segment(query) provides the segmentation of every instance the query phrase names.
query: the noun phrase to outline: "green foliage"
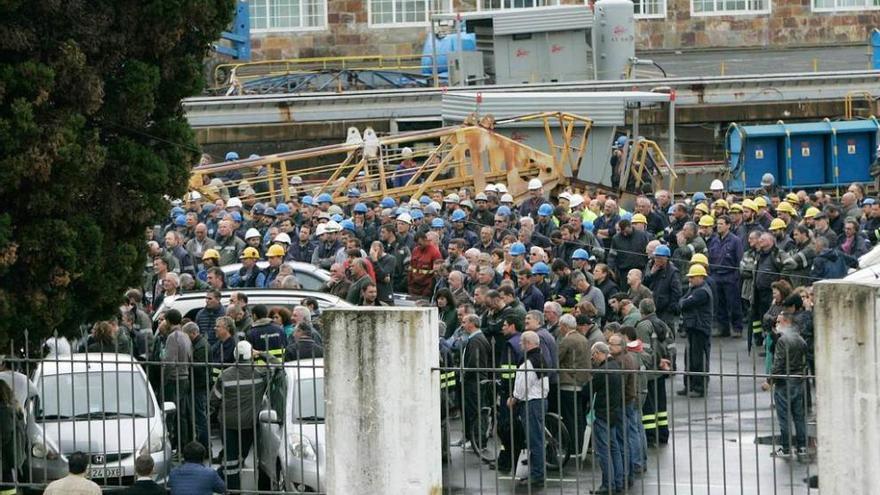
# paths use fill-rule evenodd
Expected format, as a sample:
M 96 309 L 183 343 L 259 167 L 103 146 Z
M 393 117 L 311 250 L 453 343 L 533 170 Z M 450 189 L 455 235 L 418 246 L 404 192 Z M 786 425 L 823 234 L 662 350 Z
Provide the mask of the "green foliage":
M 185 190 L 191 164 L 197 161 L 194 135 L 183 117 L 180 100 L 202 89 L 202 61 L 211 43 L 232 19 L 233 0 L 7 0 L 0 2 L 0 199 L 0 325 L 0 349 L 8 349 L 9 338 L 22 343 L 25 329 L 33 342 L 55 331 L 72 333 L 80 323 L 108 317 L 117 309 L 124 289 L 138 285 L 144 262 L 144 229 L 169 211 L 165 195 L 180 196 Z

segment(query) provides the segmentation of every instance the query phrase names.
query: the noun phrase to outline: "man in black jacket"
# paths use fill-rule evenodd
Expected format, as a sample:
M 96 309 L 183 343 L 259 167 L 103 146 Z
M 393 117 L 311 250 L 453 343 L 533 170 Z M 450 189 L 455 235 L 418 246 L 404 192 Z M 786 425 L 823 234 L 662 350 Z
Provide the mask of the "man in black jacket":
M 687 275 L 690 285 L 688 291 L 680 301 L 679 305 L 682 313 L 682 327 L 687 336 L 688 342 L 686 359 L 688 372 L 701 373 L 709 371 L 709 360 L 711 328 L 713 320 L 713 293 L 705 282 L 708 273 L 702 265 L 693 264 Z M 677 392 L 678 395 L 693 398 L 699 398 L 705 396 L 707 379 L 703 376 L 689 377 L 685 375 L 685 387 Z
M 620 371 L 620 364 L 610 357 L 610 349 L 605 342 L 596 342 L 591 348 L 591 353 L 593 368 L 592 376 L 593 408 L 594 418 L 592 435 L 594 442 L 593 448 L 602 472 L 602 485 L 591 493 L 597 494 L 606 494 L 622 492 L 625 486 L 625 482 L 622 445 L 620 441 L 623 437 L 622 428 L 623 413 L 622 409 L 623 399 L 623 381 Z
M 392 277 L 394 276 L 395 268 L 397 262 L 394 256 L 385 252 L 383 244 L 379 241 L 375 241 L 371 244 L 370 251 L 370 257 L 375 273 L 379 301 L 383 302 L 389 305 L 393 305 L 393 294 Z
M 492 404 L 481 388 L 481 381 L 488 379 L 489 373 L 485 371 L 466 371 L 470 369 L 480 369 L 485 370 L 491 366 L 493 350 L 489 342 L 480 330 L 480 318 L 475 315 L 467 315 L 461 325 L 467 335 L 467 339 L 462 356 L 462 366 L 463 370 L 462 387 L 464 410 L 464 438 L 458 443 L 463 446 L 466 440 L 482 445 L 481 429 L 486 426 L 480 424 L 480 407 Z
M 662 245 L 655 248 L 653 262 L 650 272 L 645 277 L 644 284 L 651 290 L 656 309 L 657 316 L 672 329 L 679 311 L 679 302 L 682 290 L 680 276 L 674 264 L 670 263 L 671 251 L 668 246 Z
M 138 456 L 135 460 L 135 470 L 137 478 L 134 484 L 126 489 L 123 493 L 126 495 L 165 495 L 168 493 L 166 489 L 158 484 L 152 479 L 152 475 L 154 468 L 154 462 L 152 458 L 149 454 L 145 454 Z

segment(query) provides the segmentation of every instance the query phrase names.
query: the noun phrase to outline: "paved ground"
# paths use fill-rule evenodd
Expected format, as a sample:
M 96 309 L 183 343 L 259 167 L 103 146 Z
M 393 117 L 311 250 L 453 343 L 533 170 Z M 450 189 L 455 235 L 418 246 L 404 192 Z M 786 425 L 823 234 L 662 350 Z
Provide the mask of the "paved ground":
M 759 50 L 722 50 L 651 53 L 638 53 L 639 57 L 653 60 L 665 70 L 668 76 L 721 76 L 723 62 L 725 75 L 767 74 L 824 71 L 859 70 L 869 68 L 869 49 L 867 45 L 855 46 L 793 49 Z M 661 75 L 659 71 L 650 67 L 640 67 L 637 74 L 642 78 Z
M 681 378 L 667 392 L 674 397 L 669 406 L 671 430 L 670 445 L 649 451 L 649 470 L 628 493 L 697 495 L 708 494 L 805 494 L 818 492 L 809 490 L 803 479 L 816 472 L 816 464 L 801 464 L 794 460 L 779 460 L 770 456 L 773 446 L 756 442 L 760 438 L 768 443 L 778 429 L 771 407 L 771 394 L 760 390 L 761 378 L 754 378 L 754 370 L 763 371 L 762 360 L 755 363 L 747 353 L 744 340 L 713 339 L 711 371 L 732 375 L 710 379 L 710 392 L 706 399 L 684 399 L 674 395 L 674 391 L 681 387 Z M 451 463 L 444 469 L 444 494 L 529 493 L 525 488 L 516 489 L 511 477 L 499 477 L 496 472 L 488 469 L 474 454 L 459 447 L 452 447 Z M 583 465 L 577 465 L 572 460 L 561 475 L 551 475 L 546 487 L 538 493 L 585 494 L 601 483 L 601 472 L 588 461 Z M 457 430 L 450 435 L 454 440 L 461 437 Z

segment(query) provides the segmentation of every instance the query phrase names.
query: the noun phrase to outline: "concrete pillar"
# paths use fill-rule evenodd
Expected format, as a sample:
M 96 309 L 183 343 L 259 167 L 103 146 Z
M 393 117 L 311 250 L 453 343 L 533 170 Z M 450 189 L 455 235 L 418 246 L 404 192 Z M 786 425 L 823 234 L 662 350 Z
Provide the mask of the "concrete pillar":
M 439 363 L 438 332 L 438 316 L 435 308 L 400 308 L 367 307 L 355 309 L 328 310 L 323 314 L 327 452 L 326 463 L 326 487 L 328 495 L 373 494 L 440 494 L 442 479 L 439 374 L 430 370 Z
M 869 283 L 850 280 L 823 281 L 814 285 L 816 304 L 814 311 L 816 336 L 818 465 L 820 489 L 823 495 L 847 495 L 857 493 L 872 493 L 876 491 L 880 458 L 880 373 L 880 342 L 878 335 L 880 284 L 875 280 Z

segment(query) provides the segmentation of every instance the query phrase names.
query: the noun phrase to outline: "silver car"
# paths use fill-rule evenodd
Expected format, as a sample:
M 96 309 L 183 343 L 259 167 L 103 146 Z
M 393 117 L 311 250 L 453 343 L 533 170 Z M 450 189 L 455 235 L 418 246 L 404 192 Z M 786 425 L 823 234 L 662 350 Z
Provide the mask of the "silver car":
M 258 462 L 260 476 L 271 484 L 272 489 L 278 491 L 325 491 L 325 433 L 324 380 L 323 359 L 291 361 L 273 376 L 259 415 Z
M 28 404 L 28 431 L 30 438 L 27 472 L 31 480 L 40 484 L 67 476 L 67 455 L 79 450 L 90 455 L 89 479 L 110 488 L 130 486 L 135 480 L 134 459 L 141 454 L 151 454 L 155 463 L 154 477 L 161 484 L 165 484 L 171 465 L 171 448 L 165 425 L 165 415 L 175 409 L 174 403 L 168 402 L 161 408 L 142 368 L 130 355 L 109 353 L 81 353 L 42 362 L 36 370 L 34 380 L 40 395 Z

